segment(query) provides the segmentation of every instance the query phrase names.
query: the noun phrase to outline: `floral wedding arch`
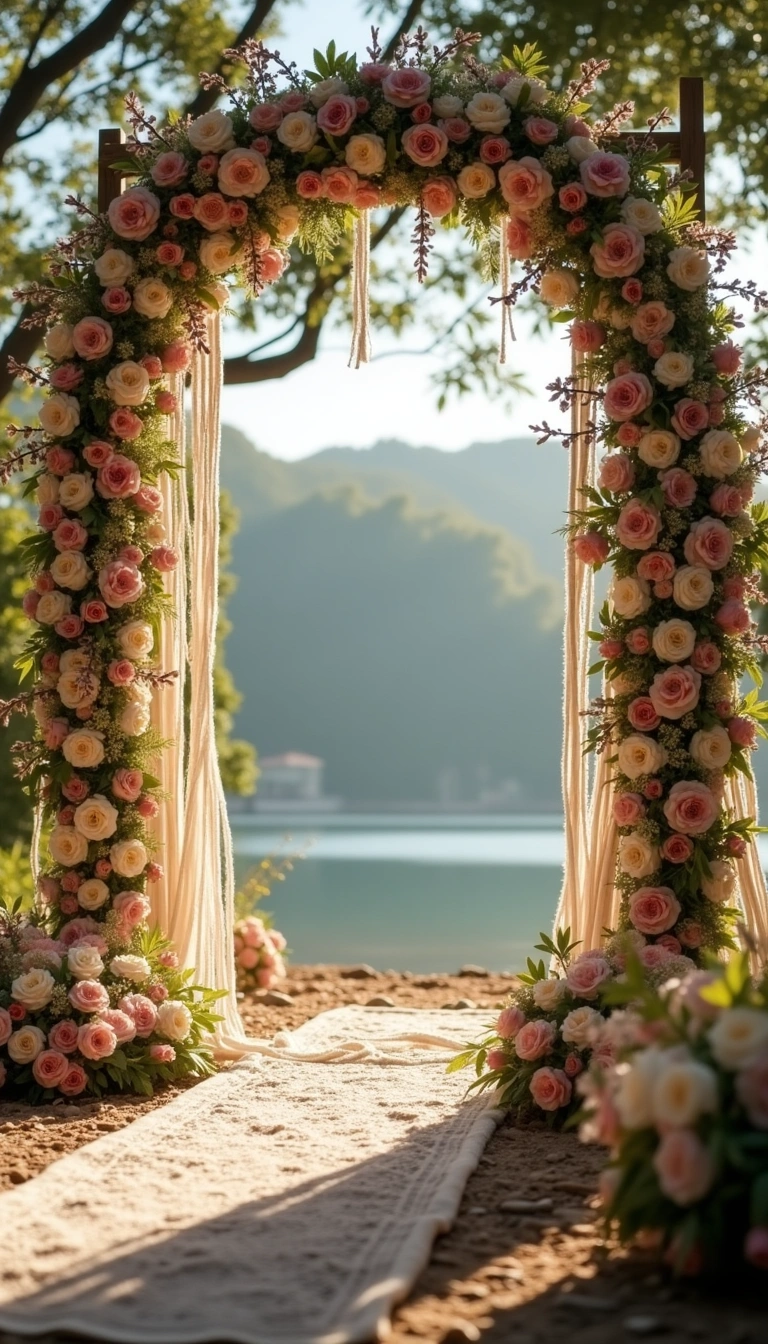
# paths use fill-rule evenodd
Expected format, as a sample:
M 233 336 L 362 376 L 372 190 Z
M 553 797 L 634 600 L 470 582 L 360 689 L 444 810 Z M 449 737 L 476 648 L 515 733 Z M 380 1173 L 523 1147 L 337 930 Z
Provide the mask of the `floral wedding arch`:
M 595 122 L 585 100 L 604 67 L 593 61 L 564 93 L 547 88 L 537 52 L 527 48 L 493 70 L 476 62 L 466 35 L 437 50 L 420 30 L 386 63 L 375 43 L 363 65 L 332 47 L 303 75 L 255 42 L 233 54 L 248 67 L 244 86 L 227 92 L 230 107 L 159 127 L 129 98 L 133 135 L 117 168 L 135 180 L 98 216 L 76 201 L 81 227 L 54 252 L 49 282 L 24 294 L 45 312 L 47 367 L 16 370 L 46 391 L 38 426 L 15 430 L 26 439 L 10 462 L 33 467 L 25 491 L 39 503 L 39 530 L 25 543 L 32 581 L 23 603 L 33 628 L 22 668 L 34 686 L 12 704 L 33 703 L 39 731 L 20 761 L 48 841 L 34 917 L 6 916 L 0 928 L 0 1085 L 35 1098 L 120 1087 L 139 1089 L 210 1068 L 210 1048 L 236 1055 L 249 1048 L 234 1003 L 232 855 L 214 741 L 212 679 L 217 583 L 220 327 L 229 276 L 256 296 L 286 268 L 291 243 L 325 257 L 351 225 L 355 230 L 353 363 L 368 358 L 367 267 L 370 210 L 414 206 L 416 267 L 423 278 L 436 222 L 463 228 L 498 261 L 505 309 L 529 287 L 569 326 L 575 367 L 553 387 L 571 416 L 564 755 L 567 859 L 560 914 L 587 946 L 597 946 L 605 927 L 633 929 L 638 940 L 694 955 L 730 945 L 738 917 L 768 946 L 768 901 L 754 845 L 755 797 L 747 759 L 763 713 L 755 694 L 741 698 L 738 680 L 755 668 L 757 642 L 749 609 L 756 566 L 768 554 L 768 511 L 750 503 L 766 455 L 744 410 L 758 403 L 758 376 L 742 373 L 729 297 L 752 291 L 719 280 L 731 239 L 697 223 L 688 182 L 670 180 L 651 134 L 616 148 L 626 106 Z M 605 686 L 587 742 L 598 753 L 590 800 L 582 743 L 588 699 L 588 638 L 595 638 Z M 593 569 L 609 561 L 615 573 L 598 634 L 587 631 Z M 191 387 L 189 444 L 185 444 L 184 383 Z M 522 280 L 510 285 L 509 262 L 522 263 Z M 596 475 L 595 440 L 607 449 Z

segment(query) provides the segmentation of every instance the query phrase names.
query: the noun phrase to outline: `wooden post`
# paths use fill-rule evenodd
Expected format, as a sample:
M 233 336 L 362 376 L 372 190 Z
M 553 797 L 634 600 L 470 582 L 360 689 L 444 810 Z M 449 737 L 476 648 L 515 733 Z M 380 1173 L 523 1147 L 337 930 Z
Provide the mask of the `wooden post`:
M 113 168 L 112 164 L 121 158 L 124 135 L 121 128 L 108 128 L 99 130 L 98 153 L 98 213 L 105 213 L 109 205 L 122 192 L 122 175 L 120 171 Z
M 679 86 L 680 152 L 680 165 L 682 170 L 690 170 L 697 187 L 697 201 L 700 219 L 705 220 L 705 188 L 706 136 L 704 126 L 704 86 L 702 77 L 682 77 Z

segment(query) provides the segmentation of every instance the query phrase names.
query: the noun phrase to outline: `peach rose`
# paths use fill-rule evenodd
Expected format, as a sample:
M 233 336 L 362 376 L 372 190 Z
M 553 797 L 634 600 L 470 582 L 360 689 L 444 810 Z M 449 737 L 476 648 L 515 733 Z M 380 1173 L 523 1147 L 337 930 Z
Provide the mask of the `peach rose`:
M 458 175 L 457 184 L 460 192 L 466 199 L 480 199 L 484 197 L 495 188 L 496 182 L 494 171 L 480 160 L 465 166 Z
M 635 929 L 647 936 L 655 936 L 666 932 L 675 924 L 681 913 L 681 907 L 673 890 L 668 887 L 640 887 L 631 895 L 629 907 L 629 917 Z
M 628 501 L 621 510 L 616 525 L 616 533 L 620 543 L 630 549 L 647 550 L 657 541 L 661 528 L 661 518 L 656 508 L 652 505 L 646 504 L 637 497 Z
M 127 890 L 117 894 L 113 899 L 112 908 L 119 916 L 124 925 L 133 928 L 140 924 L 148 917 L 151 908 L 148 899 L 141 893 L 135 891 Z
M 597 997 L 600 986 L 612 976 L 611 968 L 606 958 L 593 950 L 581 955 L 569 964 L 565 978 L 568 986 L 574 996 L 590 1000 Z
M 515 1039 L 519 1031 L 526 1021 L 525 1014 L 517 1007 L 513 1006 L 502 1010 L 496 1022 L 496 1031 L 501 1038 L 506 1040 Z
M 523 130 L 528 139 L 538 146 L 542 146 L 552 143 L 558 137 L 558 127 L 556 123 L 545 117 L 528 117 L 523 124 Z
M 115 797 L 124 801 L 133 802 L 139 797 L 143 786 L 143 772 L 136 768 L 119 768 L 112 777 L 111 790 Z
M 696 707 L 699 701 L 701 681 L 701 675 L 691 667 L 673 665 L 656 674 L 649 688 L 649 696 L 657 713 L 664 718 L 672 720 L 679 719 Z
M 673 592 L 674 600 L 677 606 L 689 611 L 698 610 L 707 605 L 711 599 L 714 587 L 711 573 L 706 567 L 699 565 L 694 566 L 686 565 L 677 570 L 673 582 Z
M 751 618 L 749 610 L 744 604 L 736 599 L 729 599 L 720 606 L 715 614 L 715 620 L 719 627 L 727 634 L 733 636 L 745 634 L 749 630 L 751 623 Z
M 514 1039 L 514 1048 L 519 1058 L 528 1061 L 533 1061 L 551 1052 L 556 1038 L 556 1028 L 553 1023 L 545 1019 L 536 1019 L 527 1022 L 519 1029 Z
M 499 183 L 502 194 L 514 213 L 529 214 L 552 197 L 554 190 L 551 176 L 538 160 L 530 156 L 525 156 L 517 161 L 513 160 L 503 164 L 499 172 Z
M 135 186 L 127 189 L 110 203 L 107 213 L 110 225 L 115 233 L 120 237 L 134 241 L 144 241 L 154 230 L 160 217 L 160 200 L 146 188 L 141 186 Z
M 96 1061 L 111 1056 L 117 1048 L 117 1038 L 113 1028 L 101 1021 L 93 1021 L 80 1027 L 78 1031 L 78 1049 L 85 1058 Z
M 653 1159 L 653 1167 L 656 1172 L 662 1192 L 678 1206 L 687 1207 L 698 1202 L 708 1193 L 715 1178 L 715 1166 L 710 1151 L 694 1131 L 686 1128 L 676 1128 L 667 1131 L 662 1137 Z
M 420 167 L 429 168 L 437 166 L 448 153 L 449 143 L 446 134 L 440 127 L 427 124 L 410 126 L 403 134 L 401 142 L 403 150 L 412 161 Z
M 515 260 L 523 260 L 529 258 L 532 254 L 532 235 L 529 223 L 523 217 L 512 217 L 507 224 L 507 244 L 510 257 Z
M 531 1096 L 534 1102 L 540 1109 L 551 1112 L 568 1105 L 572 1096 L 572 1084 L 564 1070 L 544 1067 L 536 1070 L 532 1076 L 529 1085 Z
M 329 200 L 339 203 L 351 203 L 353 199 L 358 186 L 357 174 L 345 167 L 331 167 L 323 169 L 322 178 L 324 194 Z
M 675 467 L 660 473 L 660 480 L 661 486 L 666 502 L 671 506 L 677 508 L 689 508 L 697 492 L 697 483 L 695 478 L 682 468 Z
M 675 314 L 661 301 L 656 300 L 641 304 L 631 318 L 630 329 L 635 340 L 643 344 L 647 344 L 652 341 L 669 333 L 674 325 L 675 321 Z
M 614 493 L 623 493 L 631 488 L 635 480 L 635 470 L 632 460 L 624 453 L 611 453 L 602 459 L 599 471 L 599 483 L 602 488 Z
M 667 274 L 676 286 L 690 292 L 700 288 L 707 280 L 709 273 L 709 261 L 706 253 L 687 246 L 681 246 L 670 251 L 667 269 Z
M 96 490 L 104 499 L 125 499 L 137 493 L 141 486 L 141 472 L 136 462 L 119 453 L 114 453 L 103 467 L 98 470 L 96 480 Z
M 69 1002 L 78 1012 L 91 1013 L 99 1012 L 109 1007 L 109 994 L 105 987 L 97 980 L 84 979 L 79 981 L 71 987 L 68 993 Z
M 100 317 L 87 317 L 80 320 L 74 327 L 72 333 L 72 341 L 76 352 L 82 359 L 93 360 L 102 358 L 111 350 L 113 342 L 113 330 L 110 323 Z
M 54 1024 L 48 1035 L 48 1043 L 54 1049 L 64 1054 L 71 1054 L 77 1047 L 77 1024 L 72 1018 L 65 1018 Z
M 157 158 L 150 169 L 150 175 L 157 186 L 165 188 L 175 187 L 181 183 L 187 175 L 189 168 L 188 160 L 180 153 L 173 150 L 162 154 Z
M 234 148 L 224 153 L 218 165 L 218 184 L 221 190 L 229 196 L 238 198 L 255 196 L 261 193 L 270 182 L 270 174 L 264 156 L 253 148 Z
M 380 83 L 385 100 L 397 108 L 410 108 L 427 101 L 431 87 L 431 76 L 425 71 L 412 66 L 396 70 L 390 70 Z
M 642 265 L 645 253 L 645 240 L 643 235 L 629 225 L 615 223 L 607 225 L 603 230 L 601 241 L 593 243 L 590 249 L 596 274 L 602 278 L 626 277 L 634 274 Z
M 654 551 L 642 556 L 637 567 L 637 572 L 640 577 L 652 583 L 666 582 L 671 579 L 675 571 L 675 561 L 668 552 Z
M 606 336 L 605 328 L 599 323 L 589 320 L 576 320 L 570 326 L 570 339 L 572 347 L 579 353 L 593 353 L 600 349 L 605 342 Z
M 433 218 L 441 218 L 452 211 L 455 207 L 457 202 L 457 190 L 454 182 L 449 176 L 429 178 L 422 188 L 421 196 L 422 202 L 425 208 Z
M 702 782 L 694 780 L 676 782 L 671 788 L 663 810 L 668 823 L 672 830 L 689 835 L 702 835 L 712 826 L 718 815 L 718 803 L 710 788 Z
M 327 134 L 336 137 L 342 137 L 348 134 L 357 116 L 357 104 L 355 98 L 345 93 L 332 94 L 317 112 L 317 126 Z
M 619 771 L 631 779 L 637 779 L 645 775 L 653 774 L 665 764 L 667 759 L 666 750 L 653 738 L 635 732 L 623 739 L 619 746 L 617 756 Z
M 627 717 L 632 727 L 640 732 L 650 732 L 659 726 L 660 719 L 651 697 L 641 696 L 632 700 L 627 708 Z
M 627 372 L 609 381 L 606 387 L 604 402 L 606 415 L 612 420 L 621 421 L 629 420 L 642 413 L 653 401 L 653 391 L 651 383 L 645 375 L 634 372 Z
M 694 437 L 707 427 L 709 423 L 709 411 L 706 405 L 699 401 L 691 398 L 684 398 L 676 403 L 671 422 L 674 429 L 681 438 L 687 441 Z

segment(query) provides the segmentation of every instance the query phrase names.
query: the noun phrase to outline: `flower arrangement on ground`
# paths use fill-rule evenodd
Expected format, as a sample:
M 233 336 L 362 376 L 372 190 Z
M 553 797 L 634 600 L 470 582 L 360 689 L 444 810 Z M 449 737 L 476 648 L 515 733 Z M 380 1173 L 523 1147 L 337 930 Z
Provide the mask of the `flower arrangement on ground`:
M 528 959 L 527 971 L 518 975 L 519 986 L 514 989 L 486 1038 L 459 1054 L 449 1067 L 451 1071 L 474 1065 L 477 1075 L 469 1090 L 497 1089 L 499 1106 L 508 1107 L 519 1115 L 543 1113 L 551 1123 L 561 1124 L 579 1108 L 574 1083 L 594 1056 L 605 1065 L 613 1059 L 613 1048 L 600 1032 L 609 1009 L 606 999 L 608 989 L 623 975 L 628 955 L 638 955 L 652 983 L 695 969 L 690 959 L 646 944 L 641 935 L 629 933 L 612 938 L 603 950 L 592 949 L 573 956 L 577 944 L 570 941 L 570 929 L 558 930 L 553 940 L 543 933 L 536 949 L 551 957 L 551 969 L 548 973 L 543 960 Z
M 625 1242 L 637 1238 L 658 1245 L 678 1273 L 726 1272 L 745 1264 L 768 1271 L 768 971 L 758 983 L 750 978 L 747 955 L 738 953 L 725 965 L 695 971 L 658 987 L 650 986 L 636 961 L 629 967 L 625 983 L 610 990 L 611 1001 L 629 1003 L 628 1011 L 616 1013 L 604 1026 L 588 1073 L 579 1082 L 587 1110 L 581 1136 L 608 1145 L 612 1154 L 602 1182 L 606 1217 Z
M 238 990 L 246 992 L 261 989 L 269 989 L 286 977 L 284 954 L 287 944 L 284 935 L 269 925 L 268 917 L 251 914 L 237 921 L 234 930 L 234 943 Z

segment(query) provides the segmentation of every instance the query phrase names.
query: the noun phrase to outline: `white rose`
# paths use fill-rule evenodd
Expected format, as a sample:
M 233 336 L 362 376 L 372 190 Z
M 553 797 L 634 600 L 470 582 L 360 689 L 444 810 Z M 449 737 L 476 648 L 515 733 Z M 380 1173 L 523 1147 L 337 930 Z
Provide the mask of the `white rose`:
M 750 426 L 744 433 L 741 440 L 741 446 L 745 455 L 749 455 L 759 447 L 761 439 L 761 430 L 756 426 Z
M 709 1040 L 716 1062 L 726 1069 L 734 1071 L 749 1066 L 768 1048 L 768 1012 L 756 1008 L 744 1007 L 734 1007 L 723 1011 L 709 1032 Z
M 170 290 L 163 280 L 157 277 L 146 277 L 138 282 L 133 291 L 133 307 L 141 315 L 151 319 L 162 319 L 167 315 L 173 305 L 173 297 Z
M 104 795 L 95 794 L 79 805 L 74 812 L 74 827 L 90 841 L 102 841 L 112 836 L 117 828 L 118 818 L 117 810 Z
M 638 444 L 638 454 L 641 460 L 653 468 L 661 469 L 671 466 L 678 458 L 681 446 L 681 442 L 678 436 L 671 431 L 655 429 L 643 434 Z
M 89 729 L 77 729 L 67 735 L 62 745 L 62 751 L 65 758 L 74 768 L 89 769 L 101 764 L 104 758 L 103 734 Z
M 191 124 L 188 131 L 189 142 L 194 148 L 202 153 L 220 153 L 234 146 L 234 138 L 232 121 L 225 113 L 214 109 L 196 118 Z
M 289 241 L 293 238 L 299 227 L 300 220 L 298 208 L 294 205 L 289 204 L 279 208 L 276 213 L 277 221 L 277 231 L 281 239 Z
M 88 566 L 82 553 L 78 551 L 61 551 L 50 565 L 50 572 L 54 582 L 63 587 L 78 591 L 85 587 L 92 573 Z
M 477 130 L 488 133 L 500 134 L 509 123 L 511 114 L 505 100 L 497 94 L 490 92 L 480 92 L 475 94 L 466 106 L 466 117 Z
M 653 369 L 653 374 L 658 381 L 668 388 L 675 388 L 684 386 L 691 380 L 694 370 L 694 362 L 691 356 L 681 352 L 667 351 L 656 362 Z
M 169 1039 L 179 1041 L 183 1040 L 188 1036 L 192 1023 L 192 1016 L 188 1006 L 177 1000 L 167 1000 L 159 1005 L 156 1028 L 159 1033 Z
M 655 739 L 639 733 L 632 733 L 621 742 L 618 749 L 618 769 L 631 780 L 646 775 L 651 775 L 663 767 L 667 759 L 667 752 Z
M 77 890 L 77 899 L 80 906 L 86 910 L 91 911 L 101 908 L 109 898 L 109 889 L 106 883 L 97 878 L 87 879 Z
M 81 669 L 60 675 L 57 682 L 56 690 L 63 704 L 70 709 L 78 709 L 93 704 L 98 695 L 100 687 L 100 680 L 95 673 Z
M 501 93 L 506 102 L 513 106 L 517 105 L 521 93 L 524 88 L 528 88 L 527 104 L 539 105 L 546 101 L 548 94 L 547 86 L 536 78 L 517 74 L 512 76 L 502 88 Z
M 677 618 L 673 618 L 667 621 L 660 622 L 653 631 L 652 643 L 655 654 L 662 661 L 677 663 L 684 662 L 691 656 L 696 640 L 696 632 L 690 622 Z
M 202 264 L 213 274 L 222 274 L 234 268 L 238 263 L 241 257 L 241 253 L 234 235 L 227 231 L 219 231 L 202 240 L 199 247 L 199 254 Z
M 63 507 L 69 511 L 79 511 L 85 508 L 92 501 L 94 493 L 92 473 L 83 473 L 70 473 L 62 479 L 60 487 L 59 500 Z
M 708 770 L 721 768 L 727 764 L 731 755 L 731 741 L 725 727 L 718 725 L 708 730 L 700 730 L 693 734 L 689 747 L 690 755 L 701 767 Z
M 133 620 L 119 627 L 116 633 L 116 638 L 121 650 L 127 657 L 135 660 L 147 657 L 152 652 L 154 640 L 151 626 L 147 622 L 139 620 Z
M 78 400 L 74 397 L 64 393 L 53 393 L 42 405 L 39 412 L 39 420 L 42 427 L 45 432 L 55 437 L 65 437 L 69 435 L 76 429 L 80 422 L 80 409 Z
M 728 431 L 715 429 L 707 432 L 700 441 L 699 450 L 705 474 L 716 479 L 723 479 L 737 470 L 743 459 L 742 448 L 737 439 Z
M 339 77 L 330 77 L 314 83 L 309 94 L 310 99 L 314 106 L 319 109 L 335 94 L 347 94 L 349 90 L 346 82 Z
M 659 867 L 660 857 L 658 848 L 638 832 L 619 837 L 619 863 L 623 872 L 634 878 L 646 877 L 655 872 Z
M 136 361 L 126 360 L 112 368 L 106 376 L 106 387 L 113 401 L 119 406 L 137 406 L 143 403 L 149 393 L 150 381 L 146 369 Z
M 36 499 L 38 504 L 42 507 L 57 503 L 59 498 L 60 483 L 59 478 L 50 473 L 45 473 L 37 479 L 36 494 Z
M 462 114 L 463 108 L 463 104 L 462 99 L 454 95 L 443 95 L 435 98 L 432 103 L 433 111 L 434 115 L 439 118 L 451 118 Z
M 533 987 L 533 998 L 536 1005 L 546 1012 L 553 1012 L 569 992 L 568 987 L 564 980 L 550 978 L 543 980 L 536 981 Z
M 49 840 L 49 851 L 52 858 L 55 862 L 67 867 L 73 867 L 87 859 L 88 843 L 84 836 L 77 832 L 73 826 L 55 826 Z
M 669 263 L 667 267 L 667 274 L 675 285 L 687 291 L 694 291 L 705 283 L 709 274 L 709 263 L 706 253 L 687 246 L 681 246 L 671 250 L 669 254 Z
M 109 965 L 110 972 L 117 978 L 129 980 L 138 983 L 147 979 L 151 973 L 150 963 L 143 956 L 128 954 L 123 954 L 112 959 Z
M 661 1051 L 655 1048 L 650 1048 L 636 1054 L 631 1065 L 622 1064 L 617 1067 L 618 1083 L 614 1099 L 623 1127 L 630 1129 L 645 1128 L 653 1123 L 652 1093 L 654 1085 L 666 1062 Z
M 612 581 L 610 595 L 614 610 L 621 616 L 627 619 L 633 619 L 647 611 L 651 604 L 651 596 L 650 587 L 647 581 L 633 576 L 616 577 Z
M 132 878 L 141 875 L 148 861 L 147 851 L 142 841 L 135 839 L 128 839 L 112 845 L 110 851 L 110 859 L 114 870 L 118 875 Z
M 61 361 L 71 358 L 75 352 L 72 336 L 73 329 L 70 324 L 61 322 L 54 325 L 46 332 L 44 339 L 44 346 L 47 353 L 54 361 Z
M 218 305 L 218 309 L 223 312 L 229 299 L 230 291 L 226 283 L 219 281 L 206 285 L 206 294 L 210 294 Z M 240 249 L 234 256 L 230 255 L 229 262 L 230 267 L 239 264 L 242 255 Z M 210 308 L 215 306 L 208 302 L 208 298 L 203 298 L 204 305 Z M 156 521 L 150 524 L 150 528 L 157 528 L 161 525 Z
M 36 610 L 36 620 L 40 623 L 46 625 L 54 625 L 66 615 L 71 614 L 72 604 L 72 598 L 57 589 L 42 596 Z
M 83 649 L 67 649 L 60 655 L 59 664 L 59 669 L 61 673 L 67 673 L 79 671 L 89 667 L 91 662 L 91 655 Z
M 702 1114 L 716 1111 L 718 1098 L 717 1078 L 715 1073 L 705 1065 L 692 1059 L 670 1062 L 655 1079 L 652 1086 L 651 1104 L 654 1122 L 660 1127 L 686 1127 L 695 1123 Z
M 386 165 L 386 148 L 383 139 L 378 135 L 369 133 L 352 136 L 345 147 L 345 160 L 348 167 L 362 176 L 370 176 L 381 172 Z
M 67 962 L 70 973 L 77 980 L 98 980 L 104 969 L 104 965 L 97 949 L 91 945 L 72 946 L 67 952 Z
M 12 981 L 11 992 L 13 998 L 31 1012 L 37 1012 L 41 1010 L 49 1003 L 52 996 L 55 982 L 53 977 L 48 970 L 38 968 L 29 970 Z
M 677 570 L 673 578 L 673 595 L 676 605 L 685 610 L 694 611 L 706 606 L 712 596 L 714 588 L 712 576 L 709 570 L 702 566 L 684 566 Z
M 587 1006 L 581 1006 L 568 1013 L 563 1022 L 561 1030 L 562 1039 L 565 1043 L 574 1045 L 581 1050 L 591 1045 L 592 1034 L 603 1021 L 601 1014 L 596 1010 Z
M 723 860 L 710 860 L 711 877 L 701 879 L 701 888 L 706 898 L 713 903 L 722 903 L 728 900 L 733 896 L 736 886 L 736 873 L 733 865 Z
M 539 286 L 539 293 L 544 302 L 553 307 L 562 308 L 567 308 L 574 302 L 579 292 L 579 280 L 571 271 L 559 269 L 546 271 L 541 278 Z
M 588 137 L 576 136 L 572 136 L 565 142 L 565 146 L 572 160 L 578 164 L 593 154 L 600 152 L 599 146 Z
M 32 1063 L 42 1051 L 45 1045 L 45 1036 L 40 1028 L 30 1025 L 25 1025 L 11 1035 L 6 1046 L 10 1058 L 16 1063 L 22 1065 Z
M 650 200 L 628 196 L 623 201 L 621 207 L 621 218 L 623 222 L 635 228 L 644 236 L 659 231 L 663 224 L 661 213 L 657 205 Z
M 130 736 L 137 736 L 143 733 L 149 727 L 151 712 L 151 690 L 141 683 L 132 683 L 126 690 L 127 700 L 120 714 L 119 725 L 121 731 Z
M 316 119 L 308 112 L 299 111 L 286 114 L 277 130 L 277 138 L 290 150 L 296 153 L 306 153 L 314 146 L 318 138 Z
M 457 178 L 457 186 L 462 195 L 468 199 L 480 199 L 486 196 L 496 185 L 495 175 L 492 169 L 487 165 L 478 160 L 462 168 Z
M 103 286 L 122 286 L 131 275 L 134 269 L 134 261 L 125 251 L 119 248 L 108 248 L 93 264 L 94 271 Z

